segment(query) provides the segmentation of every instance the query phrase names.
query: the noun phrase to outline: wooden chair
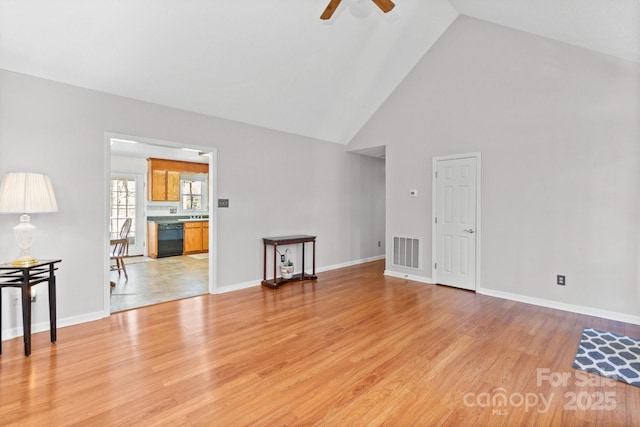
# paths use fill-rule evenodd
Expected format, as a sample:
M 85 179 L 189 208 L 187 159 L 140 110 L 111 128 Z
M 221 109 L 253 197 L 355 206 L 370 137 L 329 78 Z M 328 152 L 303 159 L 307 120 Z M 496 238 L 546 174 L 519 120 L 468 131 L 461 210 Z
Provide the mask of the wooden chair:
M 124 258 L 128 256 L 128 249 L 129 243 L 128 238 L 132 222 L 131 218 L 127 218 L 121 228 L 118 238 L 110 240 L 110 243 L 113 247 L 110 258 L 111 260 L 115 260 L 115 265 L 110 266 L 110 271 L 118 271 L 119 277 L 121 269 L 124 273 L 126 280 L 128 280 L 128 276 L 125 263 Z

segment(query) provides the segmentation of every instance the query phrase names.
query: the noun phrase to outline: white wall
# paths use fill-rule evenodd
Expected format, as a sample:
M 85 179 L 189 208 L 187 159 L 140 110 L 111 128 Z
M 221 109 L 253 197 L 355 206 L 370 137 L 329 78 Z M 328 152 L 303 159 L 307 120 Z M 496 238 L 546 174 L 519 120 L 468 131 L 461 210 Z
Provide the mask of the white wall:
M 105 231 L 104 216 L 107 200 L 103 185 L 107 164 L 105 157 L 105 132 L 218 148 L 218 196 L 230 199 L 230 208 L 218 210 L 218 287 L 262 280 L 262 237 L 304 233 L 318 235 L 317 262 L 319 268 L 355 261 L 384 253 L 372 243 L 383 239 L 384 211 L 362 214 L 362 207 L 376 204 L 385 188 L 368 184 L 372 175 L 379 182 L 384 171 L 379 162 L 345 152 L 343 146 L 100 93 L 0 70 L 0 176 L 10 171 L 31 171 L 49 173 L 57 195 L 60 212 L 52 214 L 34 214 L 31 221 L 38 226 L 38 235 L 31 252 L 40 258 L 63 258 L 58 275 L 58 317 L 63 325 L 104 316 L 104 247 Z M 18 220 L 18 215 L 0 215 L 0 261 L 9 261 L 17 252 L 11 228 Z M 19 311 L 5 300 L 3 306 L 3 330 L 20 326 Z M 46 292 L 34 306 L 34 323 L 47 322 Z M 354 236 L 370 236 L 367 244 L 354 244 Z
M 473 152 L 482 152 L 482 286 L 485 292 L 524 297 L 599 310 L 640 320 L 640 239 L 640 65 L 465 17 L 460 16 L 350 144 L 349 150 L 386 145 L 387 207 L 387 242 L 393 234 L 416 236 L 424 238 L 423 269 L 417 272 L 387 265 L 389 270 L 431 278 L 431 191 L 432 157 Z M 555 274 L 567 275 L 566 287 L 555 285 Z M 420 191 L 418 199 L 410 199 L 407 192 L 414 187 Z M 392 250 L 387 244 L 387 258 Z
M 128 157 L 113 155 L 111 157 L 111 173 L 126 173 L 139 174 L 146 175 L 147 171 L 147 160 L 143 158 Z

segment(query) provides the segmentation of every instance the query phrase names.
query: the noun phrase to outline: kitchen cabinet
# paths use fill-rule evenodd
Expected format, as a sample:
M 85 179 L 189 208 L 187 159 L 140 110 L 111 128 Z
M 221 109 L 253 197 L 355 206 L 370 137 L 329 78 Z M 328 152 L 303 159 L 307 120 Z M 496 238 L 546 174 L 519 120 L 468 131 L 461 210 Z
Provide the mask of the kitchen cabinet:
M 209 248 L 209 225 L 208 221 L 203 223 L 203 233 L 202 231 L 203 239 L 203 252 L 208 252 Z
M 188 254 L 199 253 L 208 251 L 208 235 L 209 229 L 207 221 L 190 221 L 184 223 L 184 254 Z
M 153 222 L 147 222 L 147 248 L 148 256 L 152 258 L 157 258 L 158 252 L 158 242 L 157 237 L 158 239 L 157 228 L 157 223 Z
M 150 198 L 149 196 L 150 201 L 180 201 L 180 193 L 179 189 L 180 185 L 180 173 L 176 171 L 160 170 L 156 169 L 151 171 L 150 176 Z
M 148 182 L 147 197 L 149 201 L 180 201 L 180 177 L 181 173 L 208 173 L 208 164 L 153 158 L 148 158 Z

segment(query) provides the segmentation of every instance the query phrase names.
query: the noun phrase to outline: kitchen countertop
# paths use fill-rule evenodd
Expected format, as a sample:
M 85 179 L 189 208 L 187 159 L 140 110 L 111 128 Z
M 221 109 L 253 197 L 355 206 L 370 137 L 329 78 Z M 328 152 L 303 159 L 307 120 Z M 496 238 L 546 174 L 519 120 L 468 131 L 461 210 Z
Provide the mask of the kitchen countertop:
M 204 216 L 201 218 L 192 218 L 189 216 L 159 216 L 155 217 L 149 216 L 147 218 L 147 222 L 161 224 L 177 223 L 192 222 L 204 222 L 209 220 L 208 216 Z

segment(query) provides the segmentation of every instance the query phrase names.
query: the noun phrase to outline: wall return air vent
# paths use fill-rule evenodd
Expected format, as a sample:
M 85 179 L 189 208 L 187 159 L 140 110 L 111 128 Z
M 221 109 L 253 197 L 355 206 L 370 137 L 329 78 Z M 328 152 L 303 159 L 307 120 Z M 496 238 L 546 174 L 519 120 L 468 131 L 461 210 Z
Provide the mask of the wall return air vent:
M 405 267 L 416 269 L 420 269 L 420 254 L 421 248 L 420 239 L 414 238 L 394 236 L 393 239 L 393 249 L 392 264 L 396 266 Z

